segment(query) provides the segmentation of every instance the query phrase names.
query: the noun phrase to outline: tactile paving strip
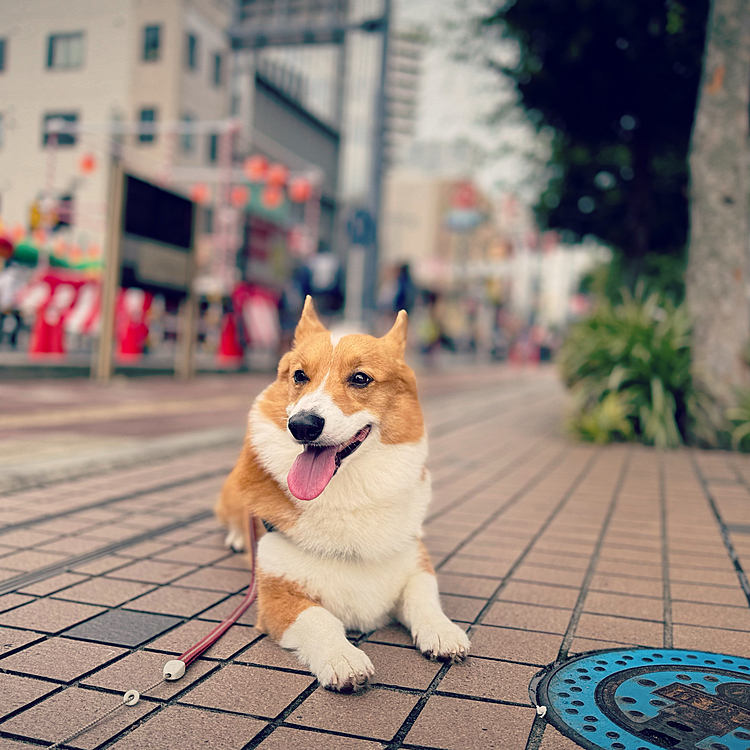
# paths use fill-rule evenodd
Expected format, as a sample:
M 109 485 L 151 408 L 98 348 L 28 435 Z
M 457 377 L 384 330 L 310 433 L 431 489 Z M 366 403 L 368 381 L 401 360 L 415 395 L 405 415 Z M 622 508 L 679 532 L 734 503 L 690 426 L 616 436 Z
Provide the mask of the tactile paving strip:
M 562 733 L 589 750 L 658 750 L 668 748 L 675 750 L 750 750 L 750 659 L 730 655 L 681 650 L 658 650 L 641 648 L 591 652 L 577 656 L 559 665 L 553 665 L 535 677 L 530 687 L 531 694 L 537 705 L 547 707 L 546 719 Z

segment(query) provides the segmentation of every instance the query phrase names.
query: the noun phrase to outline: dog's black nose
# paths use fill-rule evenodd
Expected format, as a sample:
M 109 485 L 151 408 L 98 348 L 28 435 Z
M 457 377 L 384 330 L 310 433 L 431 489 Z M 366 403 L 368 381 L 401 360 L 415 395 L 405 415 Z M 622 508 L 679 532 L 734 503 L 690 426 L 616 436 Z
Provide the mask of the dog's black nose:
M 311 412 L 302 412 L 288 420 L 288 428 L 296 440 L 304 442 L 313 442 L 320 436 L 324 428 L 325 420 L 321 417 Z

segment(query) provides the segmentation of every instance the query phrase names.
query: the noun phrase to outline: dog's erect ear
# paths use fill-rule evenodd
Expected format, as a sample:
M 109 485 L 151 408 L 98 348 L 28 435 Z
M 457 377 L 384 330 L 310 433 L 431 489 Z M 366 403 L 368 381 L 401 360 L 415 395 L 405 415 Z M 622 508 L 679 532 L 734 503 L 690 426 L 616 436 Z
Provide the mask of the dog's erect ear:
M 292 352 L 286 352 L 281 358 L 277 368 L 277 376 L 278 380 L 284 381 L 288 379 L 291 365 Z
M 307 337 L 314 334 L 325 333 L 329 333 L 318 317 L 314 307 L 312 297 L 308 295 L 306 298 L 300 320 L 296 328 L 294 339 L 296 345 Z
M 408 316 L 405 310 L 401 310 L 398 314 L 395 322 L 391 329 L 386 335 L 382 337 L 382 340 L 391 346 L 396 352 L 398 356 L 403 357 L 405 349 L 407 332 L 407 326 Z

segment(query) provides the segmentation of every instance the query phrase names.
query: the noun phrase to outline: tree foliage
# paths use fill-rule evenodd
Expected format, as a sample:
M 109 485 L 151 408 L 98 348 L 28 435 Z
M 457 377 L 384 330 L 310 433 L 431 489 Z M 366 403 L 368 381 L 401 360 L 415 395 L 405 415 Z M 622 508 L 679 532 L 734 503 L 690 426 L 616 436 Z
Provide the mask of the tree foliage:
M 521 53 L 517 64 L 502 70 L 516 81 L 524 106 L 539 127 L 551 125 L 555 132 L 552 162 L 554 176 L 537 209 L 541 224 L 580 235 L 592 234 L 623 252 L 630 259 L 641 260 L 648 252 L 675 253 L 684 250 L 688 229 L 687 156 L 699 82 L 709 0 L 519 0 L 503 6 L 484 21 L 489 26 L 501 24 L 506 34 L 519 42 Z

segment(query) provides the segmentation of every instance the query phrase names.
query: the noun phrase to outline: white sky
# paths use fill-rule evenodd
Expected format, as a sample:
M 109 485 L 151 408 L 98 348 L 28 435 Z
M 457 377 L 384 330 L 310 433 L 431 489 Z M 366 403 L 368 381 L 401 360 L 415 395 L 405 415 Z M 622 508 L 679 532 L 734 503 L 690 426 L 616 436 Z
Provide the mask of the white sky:
M 484 188 L 493 192 L 515 191 L 527 202 L 535 202 L 538 192 L 545 187 L 539 177 L 540 167 L 546 160 L 544 139 L 538 138 L 518 107 L 513 107 L 500 121 L 491 121 L 492 116 L 502 104 L 512 105 L 516 97 L 512 84 L 480 62 L 464 62 L 454 59 L 454 51 L 458 46 L 458 34 L 447 27 L 448 22 L 459 25 L 466 22 L 468 15 L 457 0 L 396 0 L 396 27 L 425 26 L 432 40 L 423 59 L 423 77 L 416 134 L 418 140 L 450 142 L 461 138 L 469 140 L 490 154 L 476 177 Z M 513 54 L 509 46 L 498 42 L 496 46 L 503 55 Z M 469 0 L 476 9 L 487 6 L 487 0 Z

